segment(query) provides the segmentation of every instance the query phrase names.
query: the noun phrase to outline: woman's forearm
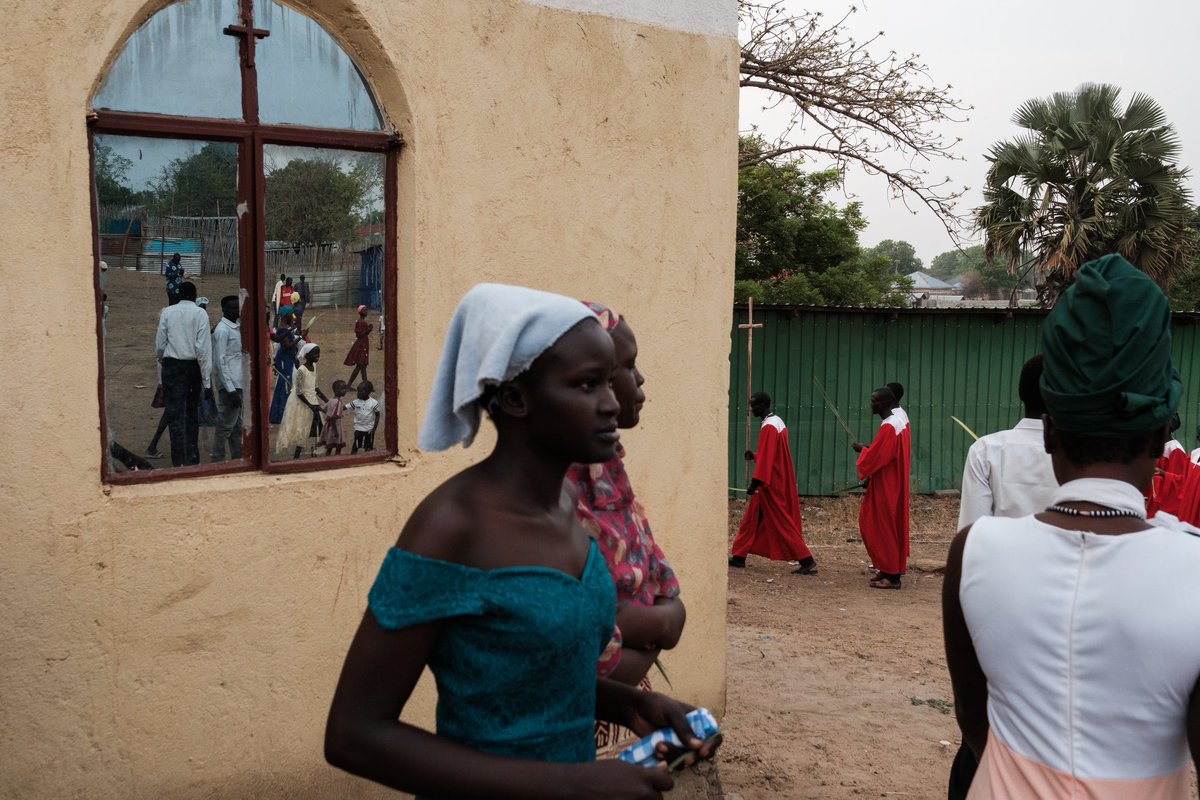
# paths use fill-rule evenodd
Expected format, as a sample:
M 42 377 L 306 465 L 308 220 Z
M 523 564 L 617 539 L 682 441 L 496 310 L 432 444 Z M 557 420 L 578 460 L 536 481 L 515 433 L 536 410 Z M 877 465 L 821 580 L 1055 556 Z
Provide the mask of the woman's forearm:
M 569 766 L 501 757 L 479 752 L 451 740 L 398 721 L 381 719 L 369 724 L 343 724 L 332 715 L 326 733 L 325 758 L 336 767 L 401 791 L 443 798 L 486 798 L 498 800 L 556 800 L 563 797 L 562 787 L 570 783 Z
M 658 598 L 652 606 L 629 605 L 619 609 L 617 616 L 617 625 L 621 630 L 624 646 L 636 649 L 670 649 L 676 645 L 681 635 L 686 618 L 686 613 L 682 602 L 677 598 Z
M 620 660 L 616 667 L 608 677 L 613 680 L 624 684 L 636 686 L 648 674 L 661 651 L 655 649 L 647 650 L 622 647 Z

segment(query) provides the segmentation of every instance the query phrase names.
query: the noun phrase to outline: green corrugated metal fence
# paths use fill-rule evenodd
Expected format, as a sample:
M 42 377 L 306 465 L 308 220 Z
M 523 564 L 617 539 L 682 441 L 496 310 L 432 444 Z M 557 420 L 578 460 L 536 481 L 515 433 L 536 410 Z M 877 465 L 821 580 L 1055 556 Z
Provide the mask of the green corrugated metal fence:
M 776 411 L 787 423 L 796 469 L 798 491 L 803 495 L 830 494 L 857 483 L 850 437 L 836 423 L 813 381 L 818 378 L 860 441 L 870 442 L 880 421 L 870 415 L 869 400 L 872 389 L 895 380 L 906 387 L 902 403 L 912 423 L 912 490 L 922 492 L 959 488 L 965 453 L 973 440 L 949 417 L 958 416 L 980 436 L 1011 426 L 1023 415 L 1016 388 L 1021 364 L 1039 350 L 1043 311 L 974 309 L 914 310 L 845 310 L 756 307 L 754 319 L 765 327 L 754 331 L 754 390 L 771 393 Z M 736 305 L 732 335 L 728 473 L 731 487 L 745 487 L 746 413 L 746 330 L 737 327 L 746 322 L 746 307 Z M 1176 436 L 1189 448 L 1194 447 L 1195 423 L 1200 420 L 1200 359 L 1198 315 L 1182 314 L 1175 316 L 1173 331 L 1174 354 L 1185 385 L 1181 415 L 1184 424 Z M 759 420 L 752 422 L 751 443 L 756 442 Z

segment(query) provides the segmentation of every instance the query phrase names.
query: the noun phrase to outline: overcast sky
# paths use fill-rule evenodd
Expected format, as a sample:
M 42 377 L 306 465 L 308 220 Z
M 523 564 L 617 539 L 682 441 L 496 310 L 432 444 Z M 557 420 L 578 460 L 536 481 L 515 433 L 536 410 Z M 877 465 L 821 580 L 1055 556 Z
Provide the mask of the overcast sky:
M 974 108 L 965 124 L 944 123 L 948 138 L 963 137 L 956 149 L 965 162 L 935 161 L 929 166 L 935 176 L 950 175 L 958 185 L 972 187 L 959 205 L 965 211 L 981 204 L 980 188 L 987 168 L 984 154 L 995 141 L 1013 138 L 1020 130 L 1009 121 L 1017 106 L 1026 99 L 1073 89 L 1085 81 L 1119 85 L 1123 104 L 1138 90 L 1157 100 L 1175 126 L 1182 142 L 1181 163 L 1196 173 L 1200 165 L 1200 0 L 1144 0 L 1134 3 L 1105 0 L 1010 0 L 1006 3 L 954 0 L 870 0 L 848 19 L 847 28 L 860 40 L 882 29 L 887 34 L 876 46 L 881 56 L 893 49 L 902 54 L 916 52 L 927 65 L 933 83 L 953 85 L 955 96 Z M 933 213 L 910 201 L 917 214 L 913 216 L 901 201 L 889 199 L 885 181 L 853 169 L 846 177 L 846 191 L 860 201 L 870 225 L 860 238 L 867 247 L 887 238 L 910 241 L 925 264 L 954 245 Z M 767 136 L 779 129 L 779 117 L 762 113 L 763 94 L 743 90 L 741 97 L 741 126 L 744 131 L 756 122 Z M 827 17 L 840 17 L 851 5 L 843 0 L 788 0 L 797 13 L 807 9 L 823 11 Z M 1194 192 L 1200 181 L 1194 173 L 1189 180 Z M 841 195 L 829 198 L 842 204 Z

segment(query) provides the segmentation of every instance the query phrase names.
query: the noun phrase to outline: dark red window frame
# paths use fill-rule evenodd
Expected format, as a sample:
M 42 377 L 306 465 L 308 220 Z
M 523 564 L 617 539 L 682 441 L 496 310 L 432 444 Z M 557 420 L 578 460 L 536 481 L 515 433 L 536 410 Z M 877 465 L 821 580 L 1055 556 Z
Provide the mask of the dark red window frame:
M 398 452 L 395 400 L 397 396 L 396 317 L 397 168 L 404 137 L 393 131 L 368 131 L 262 124 L 259 118 L 257 76 L 254 60 L 256 39 L 267 33 L 253 29 L 253 0 L 239 0 L 240 25 L 229 25 L 224 32 L 239 39 L 243 120 L 228 120 L 94 109 L 87 116 L 93 232 L 93 278 L 97 309 L 96 330 L 99 361 L 98 382 L 102 446 L 101 459 L 102 481 L 113 484 L 145 483 L 202 476 L 255 472 L 283 473 L 325 470 L 386 461 Z M 246 403 L 252 434 L 244 440 L 243 461 L 119 473 L 112 469 L 109 454 L 102 303 L 99 285 L 99 211 L 95 188 L 94 137 L 101 134 L 227 142 L 238 144 L 238 201 L 254 211 L 238 218 L 240 284 L 248 291 L 247 306 L 255 311 L 242 316 L 242 335 L 252 359 L 255 389 Z M 267 409 L 270 403 L 269 359 L 262 357 L 267 334 L 259 311 L 264 305 L 265 266 L 263 145 L 321 147 L 386 155 L 384 183 L 384 317 L 388 322 L 385 329 L 385 448 L 359 455 L 316 460 L 273 462 L 269 459 Z

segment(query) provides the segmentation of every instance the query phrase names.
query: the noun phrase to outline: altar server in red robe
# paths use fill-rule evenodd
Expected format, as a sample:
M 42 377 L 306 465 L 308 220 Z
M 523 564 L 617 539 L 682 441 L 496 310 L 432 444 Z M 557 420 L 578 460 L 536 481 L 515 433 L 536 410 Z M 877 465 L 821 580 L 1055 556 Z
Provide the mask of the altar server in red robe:
M 1180 493 L 1180 501 L 1177 516 L 1179 520 L 1195 525 L 1200 526 L 1200 467 L 1189 461 Z
M 888 387 L 875 389 L 871 397 L 871 411 L 883 420 L 873 442 L 869 445 L 855 443 L 853 447 L 858 454 L 857 468 L 860 479 L 869 479 L 859 518 L 860 532 L 869 557 L 877 573 L 870 582 L 870 587 L 882 589 L 900 589 L 901 575 L 906 572 L 909 549 L 909 494 L 911 447 L 910 429 L 906 418 L 894 413 L 897 403 L 893 393 Z
M 747 450 L 746 459 L 755 461 L 755 471 L 747 492 L 750 497 L 738 534 L 733 544 L 729 565 L 744 568 L 749 552 L 774 560 L 798 561 L 799 565 L 793 574 L 814 575 L 818 573 L 815 561 L 802 536 L 801 513 L 793 464 L 786 427 L 782 419 L 771 411 L 771 397 L 760 391 L 751 396 L 750 405 L 752 413 L 763 420 L 759 433 L 757 454 Z
M 1178 440 L 1171 438 L 1166 442 L 1161 456 L 1158 460 L 1147 505 L 1147 518 L 1153 517 L 1160 510 L 1177 517 L 1181 517 L 1181 503 L 1185 489 L 1186 477 L 1191 468 L 1191 464 L 1188 452 Z M 1172 434 L 1179 427 L 1180 421 L 1177 414 L 1172 421 Z

